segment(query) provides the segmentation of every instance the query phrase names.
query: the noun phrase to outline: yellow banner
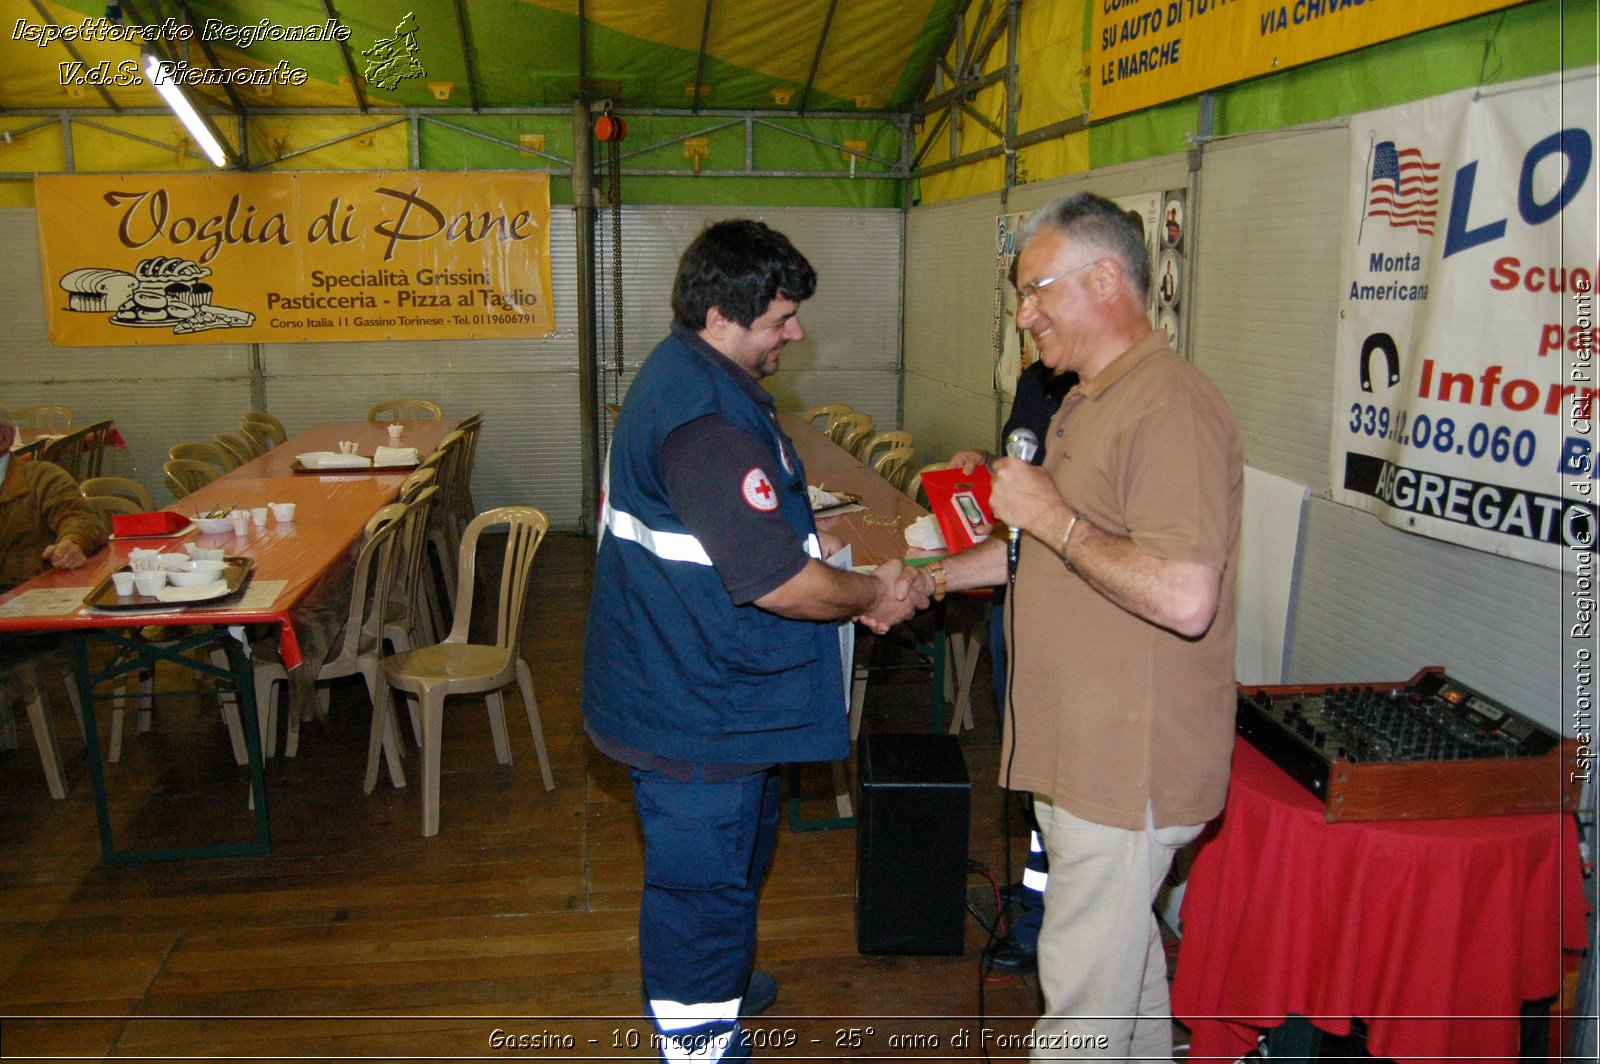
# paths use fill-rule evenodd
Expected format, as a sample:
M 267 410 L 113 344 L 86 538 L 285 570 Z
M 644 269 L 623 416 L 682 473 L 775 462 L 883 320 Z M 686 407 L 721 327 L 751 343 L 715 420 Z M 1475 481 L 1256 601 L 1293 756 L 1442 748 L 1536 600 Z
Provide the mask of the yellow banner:
M 543 336 L 555 329 L 551 303 L 548 174 L 510 171 L 465 174 L 420 172 L 41 175 L 35 187 L 50 341 L 61 346 L 442 339 Z
M 1523 2 L 1519 0 L 1454 0 L 1443 4 L 1390 0 L 1088 0 L 1092 4 L 1091 117 L 1098 120 L 1318 60 Z

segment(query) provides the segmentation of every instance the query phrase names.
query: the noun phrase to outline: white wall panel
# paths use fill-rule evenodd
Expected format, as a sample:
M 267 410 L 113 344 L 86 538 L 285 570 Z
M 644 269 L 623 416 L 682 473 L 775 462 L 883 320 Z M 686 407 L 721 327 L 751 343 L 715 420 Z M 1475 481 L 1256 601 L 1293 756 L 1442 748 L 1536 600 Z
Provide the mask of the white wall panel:
M 1255 467 L 1320 489 L 1326 485 L 1339 261 L 1346 217 L 1345 162 L 1348 132 L 1342 127 L 1247 138 L 1206 147 L 1197 202 L 1191 205 L 1195 243 L 1190 260 L 1191 357 L 1225 395 L 1239 424 L 1246 460 Z
M 995 221 L 1000 208 L 998 195 L 982 195 L 911 210 L 906 224 L 905 363 L 906 428 L 914 434 L 918 466 L 945 459 L 958 450 L 973 447 L 993 448 L 998 426 L 992 371 L 993 282 L 995 271 Z

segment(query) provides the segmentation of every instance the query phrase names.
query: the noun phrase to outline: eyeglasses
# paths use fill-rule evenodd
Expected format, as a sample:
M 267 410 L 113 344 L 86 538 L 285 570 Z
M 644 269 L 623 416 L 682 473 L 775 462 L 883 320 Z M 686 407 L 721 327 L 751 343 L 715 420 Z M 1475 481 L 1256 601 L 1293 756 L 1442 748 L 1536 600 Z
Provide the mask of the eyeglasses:
M 1042 279 L 1019 287 L 1016 291 L 1019 308 L 1029 302 L 1039 299 L 1044 289 L 1073 274 L 1096 264 L 1103 259 L 1098 258 L 1054 276 Z

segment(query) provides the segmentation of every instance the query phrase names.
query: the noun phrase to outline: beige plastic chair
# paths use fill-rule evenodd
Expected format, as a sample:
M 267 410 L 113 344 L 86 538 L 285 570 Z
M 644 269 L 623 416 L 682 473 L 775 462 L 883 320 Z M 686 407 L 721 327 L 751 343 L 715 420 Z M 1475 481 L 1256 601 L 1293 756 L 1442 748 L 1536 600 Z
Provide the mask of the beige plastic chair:
M 897 447 L 914 447 L 912 434 L 906 431 L 896 430 L 877 433 L 871 436 L 861 444 L 858 455 L 863 464 L 872 467 L 879 451 Z
M 874 432 L 874 421 L 870 414 L 859 413 L 848 415 L 842 420 L 842 426 L 835 441 L 845 450 L 855 455 L 861 446 Z
M 84 499 L 89 508 L 100 515 L 103 523 L 109 528 L 111 516 L 142 513 L 149 512 L 142 508 L 138 502 L 120 495 L 93 495 L 85 494 Z
M 383 655 L 383 637 L 388 636 L 398 650 L 410 649 L 409 631 L 386 633 L 383 624 L 403 554 L 407 531 L 425 524 L 435 490 L 426 488 L 411 504 L 392 503 L 380 509 L 366 525 L 367 536 L 353 569 L 353 580 L 343 622 L 322 660 L 311 669 L 298 669 L 291 693 L 284 756 L 293 758 L 297 754 L 300 725 L 311 705 L 311 688 L 326 681 L 359 674 L 364 678 L 374 713 L 378 706 L 379 663 Z M 272 756 L 276 751 L 277 705 L 273 689 L 277 683 L 290 684 L 290 678 L 272 641 L 261 641 L 252 652 L 256 696 L 264 756 Z M 328 693 L 319 686 L 316 697 L 320 700 Z M 391 752 L 392 764 L 399 759 L 397 749 Z
M 500 576 L 496 636 L 494 644 L 470 643 L 471 600 L 464 596 L 454 614 L 451 631 L 442 643 L 395 655 L 381 662 L 384 684 L 370 734 L 365 790 L 371 792 L 377 781 L 380 750 L 390 752 L 391 779 L 403 786 L 403 770 L 393 758 L 397 728 L 390 687 L 415 696 L 421 703 L 423 761 L 422 835 L 431 836 L 438 833 L 441 736 L 445 699 L 454 694 L 485 693 L 497 758 L 502 765 L 512 763 L 501 689 L 515 681 L 520 691 L 535 744 L 545 790 L 554 787 L 529 669 L 518 650 L 532 564 L 549 524 L 547 516 L 534 508 L 513 506 L 490 510 L 476 517 L 465 531 L 457 585 L 471 589 L 475 579 L 476 554 L 481 535 L 487 529 L 504 527 L 507 533 Z
M 879 455 L 871 468 L 897 489 L 903 492 L 910 469 L 910 464 L 914 457 L 914 449 L 908 446 L 890 448 Z
M 103 476 L 84 480 L 80 485 L 80 491 L 87 497 L 97 497 L 114 496 L 126 499 L 137 504 L 139 509 L 131 512 L 149 512 L 156 509 L 153 498 L 150 493 L 141 482 L 128 478 Z
M 212 438 L 216 445 L 233 458 L 235 469 L 256 457 L 256 452 L 252 444 L 240 435 L 224 433 L 215 433 Z
M 262 423 L 245 420 L 239 425 L 239 435 L 250 445 L 255 457 L 265 454 L 276 446 L 273 442 L 268 426 Z
M 443 415 L 440 405 L 430 400 L 413 397 L 384 400 L 371 405 L 366 412 L 366 421 L 371 422 L 383 422 L 431 420 L 441 420 Z
M 181 442 L 169 447 L 169 458 L 176 460 L 190 460 L 208 463 L 217 467 L 219 475 L 236 469 L 239 463 L 233 455 L 214 443 L 198 442 Z
M 922 490 L 922 484 L 923 476 L 927 473 L 948 468 L 946 463 L 932 463 L 921 466 L 910 479 L 904 493 L 913 501 L 926 506 L 927 500 Z
M 242 418 L 242 422 L 258 424 L 264 428 L 266 436 L 271 440 L 273 446 L 282 445 L 288 437 L 285 427 L 279 419 L 267 412 L 251 410 L 246 412 Z
M 841 418 L 854 412 L 850 405 L 842 403 L 829 403 L 816 406 L 804 412 L 802 416 L 807 423 L 831 438 L 835 427 Z M 819 426 L 815 423 L 821 418 L 824 423 Z
M 72 412 L 69 406 L 58 404 L 42 404 L 16 407 L 12 408 L 13 419 L 17 425 L 54 432 L 66 432 L 72 427 Z
M 56 800 L 64 800 L 68 792 L 63 762 L 55 734 L 50 710 L 38 672 L 39 667 L 61 668 L 59 646 L 41 640 L 39 653 L 16 657 L 0 663 L 0 712 L 10 714 L 13 702 L 24 705 L 28 714 L 50 795 Z M 62 673 L 69 694 L 75 692 L 75 674 L 69 670 Z
M 180 499 L 216 479 L 223 472 L 215 465 L 208 462 L 186 459 L 174 459 L 166 462 L 163 467 L 167 486 L 172 493 L 175 499 Z

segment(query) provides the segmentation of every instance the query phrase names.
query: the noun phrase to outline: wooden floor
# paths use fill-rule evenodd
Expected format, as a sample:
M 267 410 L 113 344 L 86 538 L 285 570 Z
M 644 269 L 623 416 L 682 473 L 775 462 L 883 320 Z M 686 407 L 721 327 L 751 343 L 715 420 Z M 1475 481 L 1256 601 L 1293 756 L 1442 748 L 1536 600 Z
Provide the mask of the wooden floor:
M 83 748 L 63 699 L 53 707 L 72 790 L 66 802 L 49 799 L 25 716 L 18 721 L 19 750 L 0 756 L 0 1048 L 5 1057 L 407 1058 L 649 1059 L 649 1027 L 640 1018 L 636 923 L 641 877 L 641 846 L 624 771 L 595 751 L 583 733 L 579 708 L 581 644 L 592 562 L 593 541 L 552 535 L 537 560 L 525 637 L 557 786 L 545 793 L 517 696 L 506 698 L 515 765 L 497 765 L 481 701 L 461 699 L 446 716 L 440 834 L 421 837 L 416 751 L 409 752 L 410 788 L 361 791 L 369 713 L 359 680 L 339 685 L 329 718 L 306 724 L 298 758 L 268 765 L 273 849 L 265 856 L 109 867 L 102 861 Z M 785 831 L 763 896 L 758 962 L 780 981 L 778 1004 L 752 1025 L 768 1059 L 976 1058 L 981 1028 L 1013 1036 L 1026 1032 L 1037 1009 L 1033 981 L 1010 978 L 979 984 L 977 958 L 986 933 L 969 919 L 964 957 L 859 956 L 853 908 L 856 831 Z M 236 768 L 212 702 L 167 700 L 151 733 L 127 736 L 122 764 L 107 767 L 118 844 L 251 837 L 244 770 Z M 972 780 L 971 856 L 1004 877 L 995 717 L 985 658 L 974 693 L 977 728 L 961 739 Z M 927 675 L 908 674 L 872 684 L 867 729 L 928 730 Z M 827 815 L 828 773 L 816 766 L 805 774 L 806 814 Z M 969 895 L 984 913 L 993 913 L 993 890 L 975 874 Z M 1013 822 L 1012 875 L 1020 875 L 1023 838 Z M 994 1060 L 1026 1054 L 989 1044 Z M 99 708 L 102 741 L 110 710 Z

